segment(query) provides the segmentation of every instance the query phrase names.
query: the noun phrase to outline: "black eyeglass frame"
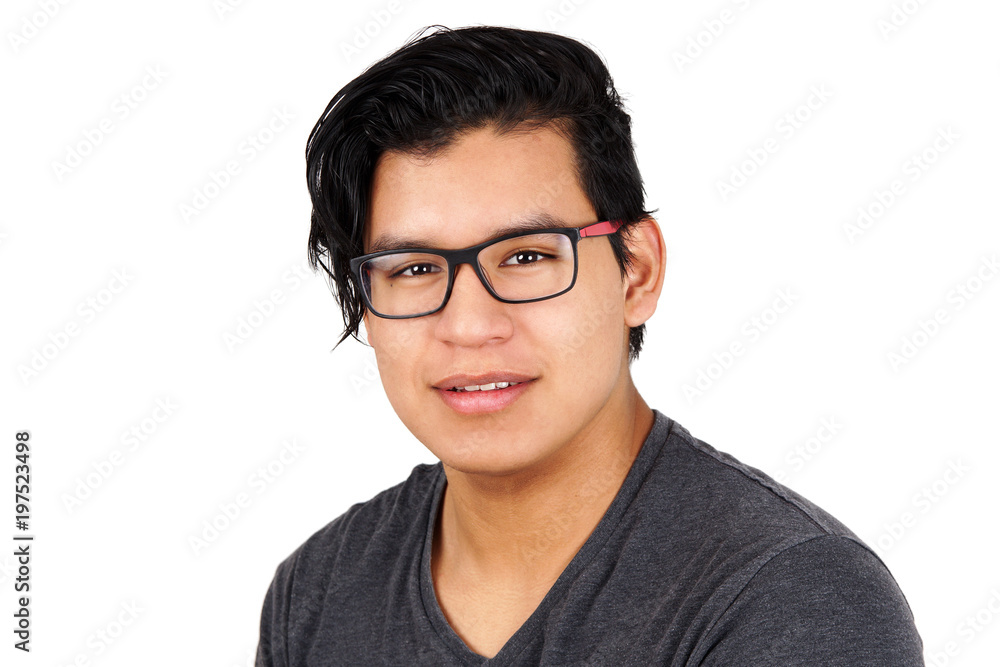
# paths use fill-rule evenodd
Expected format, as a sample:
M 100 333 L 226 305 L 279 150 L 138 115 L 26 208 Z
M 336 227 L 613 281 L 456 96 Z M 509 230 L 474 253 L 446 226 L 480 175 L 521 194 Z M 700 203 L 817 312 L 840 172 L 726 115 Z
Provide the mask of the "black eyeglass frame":
M 620 220 L 598 222 L 582 227 L 547 228 L 514 232 L 467 248 L 450 250 L 422 248 L 405 248 L 382 251 L 360 256 L 350 260 L 350 267 L 366 307 L 372 314 L 385 319 L 408 319 L 430 315 L 438 312 L 446 306 L 451 296 L 457 267 L 462 264 L 470 264 L 483 286 L 492 297 L 503 303 L 531 303 L 551 299 L 566 293 L 574 287 L 577 279 L 579 263 L 577 245 L 581 239 L 609 235 L 614 233 L 625 223 Z M 479 252 L 496 243 L 519 237 L 538 234 L 562 234 L 570 239 L 573 252 L 574 263 L 572 280 L 566 288 L 554 294 L 530 299 L 505 299 L 496 293 L 486 277 L 478 261 Z M 416 253 L 440 256 L 446 261 L 448 268 L 448 281 L 446 291 L 441 304 L 435 309 L 411 315 L 386 315 L 379 312 L 372 306 L 360 268 L 364 262 L 379 257 L 399 253 Z

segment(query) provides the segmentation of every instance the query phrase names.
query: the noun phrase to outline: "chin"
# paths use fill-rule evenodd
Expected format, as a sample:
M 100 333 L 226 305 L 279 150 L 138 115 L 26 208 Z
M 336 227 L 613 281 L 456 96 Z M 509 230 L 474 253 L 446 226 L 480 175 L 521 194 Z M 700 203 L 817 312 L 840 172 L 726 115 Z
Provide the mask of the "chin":
M 446 466 L 462 473 L 495 476 L 511 475 L 544 465 L 545 461 L 558 458 L 561 442 L 564 446 L 571 440 L 573 431 L 570 426 L 574 418 L 583 418 L 564 406 L 542 408 L 533 402 L 525 401 L 531 395 L 526 395 L 516 403 L 499 412 L 477 415 L 461 415 L 442 405 L 437 397 L 429 403 L 408 402 L 401 404 L 397 414 L 413 435 Z M 560 415 L 563 419 L 552 419 L 553 414 Z
M 519 473 L 536 465 L 546 457 L 546 453 L 522 439 L 514 446 L 509 439 L 494 434 L 483 438 L 470 438 L 463 442 L 452 441 L 445 444 L 425 443 L 429 450 L 448 467 L 463 473 L 491 476 L 504 476 Z

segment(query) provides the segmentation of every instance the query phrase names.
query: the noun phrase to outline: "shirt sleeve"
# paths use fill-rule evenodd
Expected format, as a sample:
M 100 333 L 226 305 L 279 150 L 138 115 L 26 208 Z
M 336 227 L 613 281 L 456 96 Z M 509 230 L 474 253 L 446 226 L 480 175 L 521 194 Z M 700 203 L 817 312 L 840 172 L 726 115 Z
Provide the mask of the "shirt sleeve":
M 885 565 L 870 549 L 850 538 L 830 535 L 814 538 L 790 547 L 767 562 L 750 581 L 709 632 L 703 657 L 697 664 L 708 667 L 748 664 L 762 666 L 923 666 L 923 647 L 907 601 Z
M 279 565 L 264 598 L 260 620 L 260 631 L 254 667 L 288 667 L 289 663 L 287 645 L 289 608 L 294 560 L 294 555 Z

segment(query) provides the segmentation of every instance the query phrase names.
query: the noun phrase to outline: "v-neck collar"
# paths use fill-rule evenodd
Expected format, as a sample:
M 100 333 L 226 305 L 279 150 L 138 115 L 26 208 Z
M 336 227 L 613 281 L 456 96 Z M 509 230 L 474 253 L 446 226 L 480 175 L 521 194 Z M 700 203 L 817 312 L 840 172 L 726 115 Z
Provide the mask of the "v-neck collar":
M 432 500 L 426 522 L 426 532 L 421 556 L 419 585 L 424 609 L 428 620 L 444 643 L 464 665 L 484 665 L 497 666 L 511 664 L 534 638 L 545 621 L 550 609 L 565 593 L 578 574 L 595 556 L 615 530 L 628 507 L 634 499 L 668 436 L 672 421 L 654 409 L 654 424 L 615 497 L 590 535 L 529 617 L 508 640 L 493 658 L 488 658 L 471 650 L 457 634 L 447 621 L 440 606 L 434 589 L 430 566 L 433 538 L 439 507 L 447 480 L 441 462 L 437 464 Z

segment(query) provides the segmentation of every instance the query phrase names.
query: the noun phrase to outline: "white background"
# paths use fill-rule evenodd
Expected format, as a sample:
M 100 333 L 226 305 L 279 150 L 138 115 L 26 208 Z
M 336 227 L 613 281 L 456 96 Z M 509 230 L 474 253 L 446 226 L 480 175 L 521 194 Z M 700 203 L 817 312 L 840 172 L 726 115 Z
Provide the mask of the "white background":
M 633 375 L 645 400 L 714 446 L 777 477 L 836 516 L 879 551 L 911 603 L 931 664 L 986 665 L 1000 650 L 1000 583 L 997 528 L 1000 281 L 984 262 L 1000 254 L 996 192 L 1000 4 L 990 2 L 727 0 L 657 4 L 618 0 L 482 3 L 435 1 L 344 3 L 271 1 L 142 3 L 106 0 L 65 3 L 13 0 L 3 5 L 0 237 L 1 477 L 13 485 L 15 431 L 31 430 L 32 654 L 13 650 L 13 492 L 1 493 L 0 663 L 49 665 L 250 665 L 261 605 L 275 566 L 308 536 L 351 506 L 404 479 L 415 464 L 436 460 L 395 418 L 375 374 L 371 349 L 351 340 L 331 352 L 342 321 L 324 282 L 305 267 L 309 204 L 304 181 L 304 140 L 329 99 L 341 86 L 426 25 L 498 24 L 562 32 L 591 43 L 605 57 L 633 116 L 640 168 L 669 247 L 666 286 Z M 878 209 L 896 178 L 903 192 L 852 237 L 859 207 Z M 240 493 L 250 500 L 213 540 L 205 522 L 220 524 Z M 753 173 L 724 199 L 718 189 L 737 169 Z M 775 319 L 768 310 L 783 289 L 794 305 Z M 211 178 L 232 160 L 240 170 L 219 188 Z M 300 451 L 287 465 L 275 461 L 292 440 Z M 767 145 L 773 149 L 762 166 L 745 163 Z M 684 395 L 703 371 L 702 395 Z M 744 353 L 728 361 L 723 353 L 736 341 Z M 771 323 L 753 340 L 754 316 Z M 794 133 L 784 129 L 788 113 L 800 115 Z M 934 163 L 912 170 L 924 150 Z M 927 326 L 940 309 L 944 324 Z

